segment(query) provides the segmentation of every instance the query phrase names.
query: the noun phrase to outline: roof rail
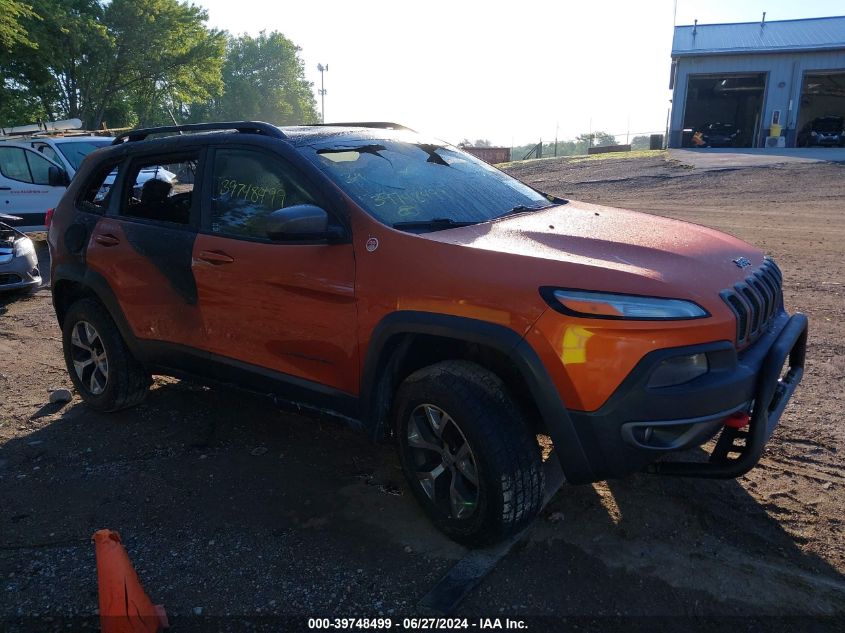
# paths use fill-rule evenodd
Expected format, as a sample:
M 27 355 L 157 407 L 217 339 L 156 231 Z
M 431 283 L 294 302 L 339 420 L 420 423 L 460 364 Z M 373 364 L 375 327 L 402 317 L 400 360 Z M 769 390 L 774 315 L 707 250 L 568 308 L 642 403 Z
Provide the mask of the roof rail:
M 335 123 L 321 123 L 315 125 L 322 126 L 355 127 L 372 128 L 383 129 L 404 130 L 414 132 L 416 131 L 403 125 L 392 122 L 339 122 Z
M 255 121 L 235 121 L 237 122 L 204 123 L 157 127 L 132 130 L 119 135 L 113 141 L 113 145 L 129 142 L 141 141 L 151 134 L 156 134 L 192 132 L 219 130 L 235 130 L 242 133 L 260 134 L 281 139 L 287 138 L 283 132 L 277 127 L 268 123 Z

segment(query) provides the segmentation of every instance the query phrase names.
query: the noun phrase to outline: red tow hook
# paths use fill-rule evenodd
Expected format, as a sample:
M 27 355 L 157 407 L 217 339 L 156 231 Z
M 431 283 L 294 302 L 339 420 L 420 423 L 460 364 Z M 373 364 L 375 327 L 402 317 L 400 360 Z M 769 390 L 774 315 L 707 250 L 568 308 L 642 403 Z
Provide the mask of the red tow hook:
M 743 428 L 749 424 L 750 416 L 748 412 L 736 412 L 727 417 L 724 423 L 726 427 L 737 429 Z

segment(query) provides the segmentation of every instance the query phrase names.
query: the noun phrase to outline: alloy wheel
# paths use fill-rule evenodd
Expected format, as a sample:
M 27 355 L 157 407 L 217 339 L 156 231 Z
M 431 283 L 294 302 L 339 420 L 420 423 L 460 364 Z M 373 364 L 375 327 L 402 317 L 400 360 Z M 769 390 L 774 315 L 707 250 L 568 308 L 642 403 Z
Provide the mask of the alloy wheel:
M 101 336 L 93 326 L 86 321 L 79 321 L 73 327 L 71 337 L 71 357 L 76 374 L 81 384 L 93 395 L 100 395 L 105 391 L 109 374 L 108 359 Z
M 407 440 L 411 455 L 414 472 L 422 490 L 432 503 L 454 519 L 467 519 L 476 511 L 479 498 L 479 477 L 475 458 L 463 432 L 453 418 L 439 407 L 429 404 L 421 404 L 412 411 L 407 430 Z

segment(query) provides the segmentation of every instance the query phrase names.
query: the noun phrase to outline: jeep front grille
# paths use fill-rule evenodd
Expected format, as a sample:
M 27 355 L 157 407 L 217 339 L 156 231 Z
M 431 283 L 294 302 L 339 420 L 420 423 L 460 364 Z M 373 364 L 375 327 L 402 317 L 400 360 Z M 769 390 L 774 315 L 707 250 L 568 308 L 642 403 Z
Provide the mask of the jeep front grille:
M 766 257 L 761 268 L 730 289 L 724 290 L 720 295 L 735 315 L 737 320 L 736 342 L 738 347 L 742 348 L 754 342 L 768 327 L 773 319 L 782 309 L 782 273 L 771 258 Z

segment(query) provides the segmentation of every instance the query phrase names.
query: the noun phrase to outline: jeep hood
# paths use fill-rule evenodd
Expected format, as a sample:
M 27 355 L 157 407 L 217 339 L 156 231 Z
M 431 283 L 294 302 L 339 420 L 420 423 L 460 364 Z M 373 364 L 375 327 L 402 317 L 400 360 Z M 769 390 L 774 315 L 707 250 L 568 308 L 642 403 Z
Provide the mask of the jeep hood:
M 745 256 L 755 268 L 763 262 L 763 253 L 740 239 L 702 226 L 638 212 L 572 201 L 566 204 L 540 211 L 526 213 L 486 223 L 424 234 L 423 237 L 441 242 L 520 256 L 540 265 L 531 273 L 541 275 L 537 283 L 615 291 L 693 297 L 703 292 L 709 294 L 730 286 L 747 276 L 753 268 L 742 269 L 734 260 Z M 508 265 L 520 265 L 512 261 Z

